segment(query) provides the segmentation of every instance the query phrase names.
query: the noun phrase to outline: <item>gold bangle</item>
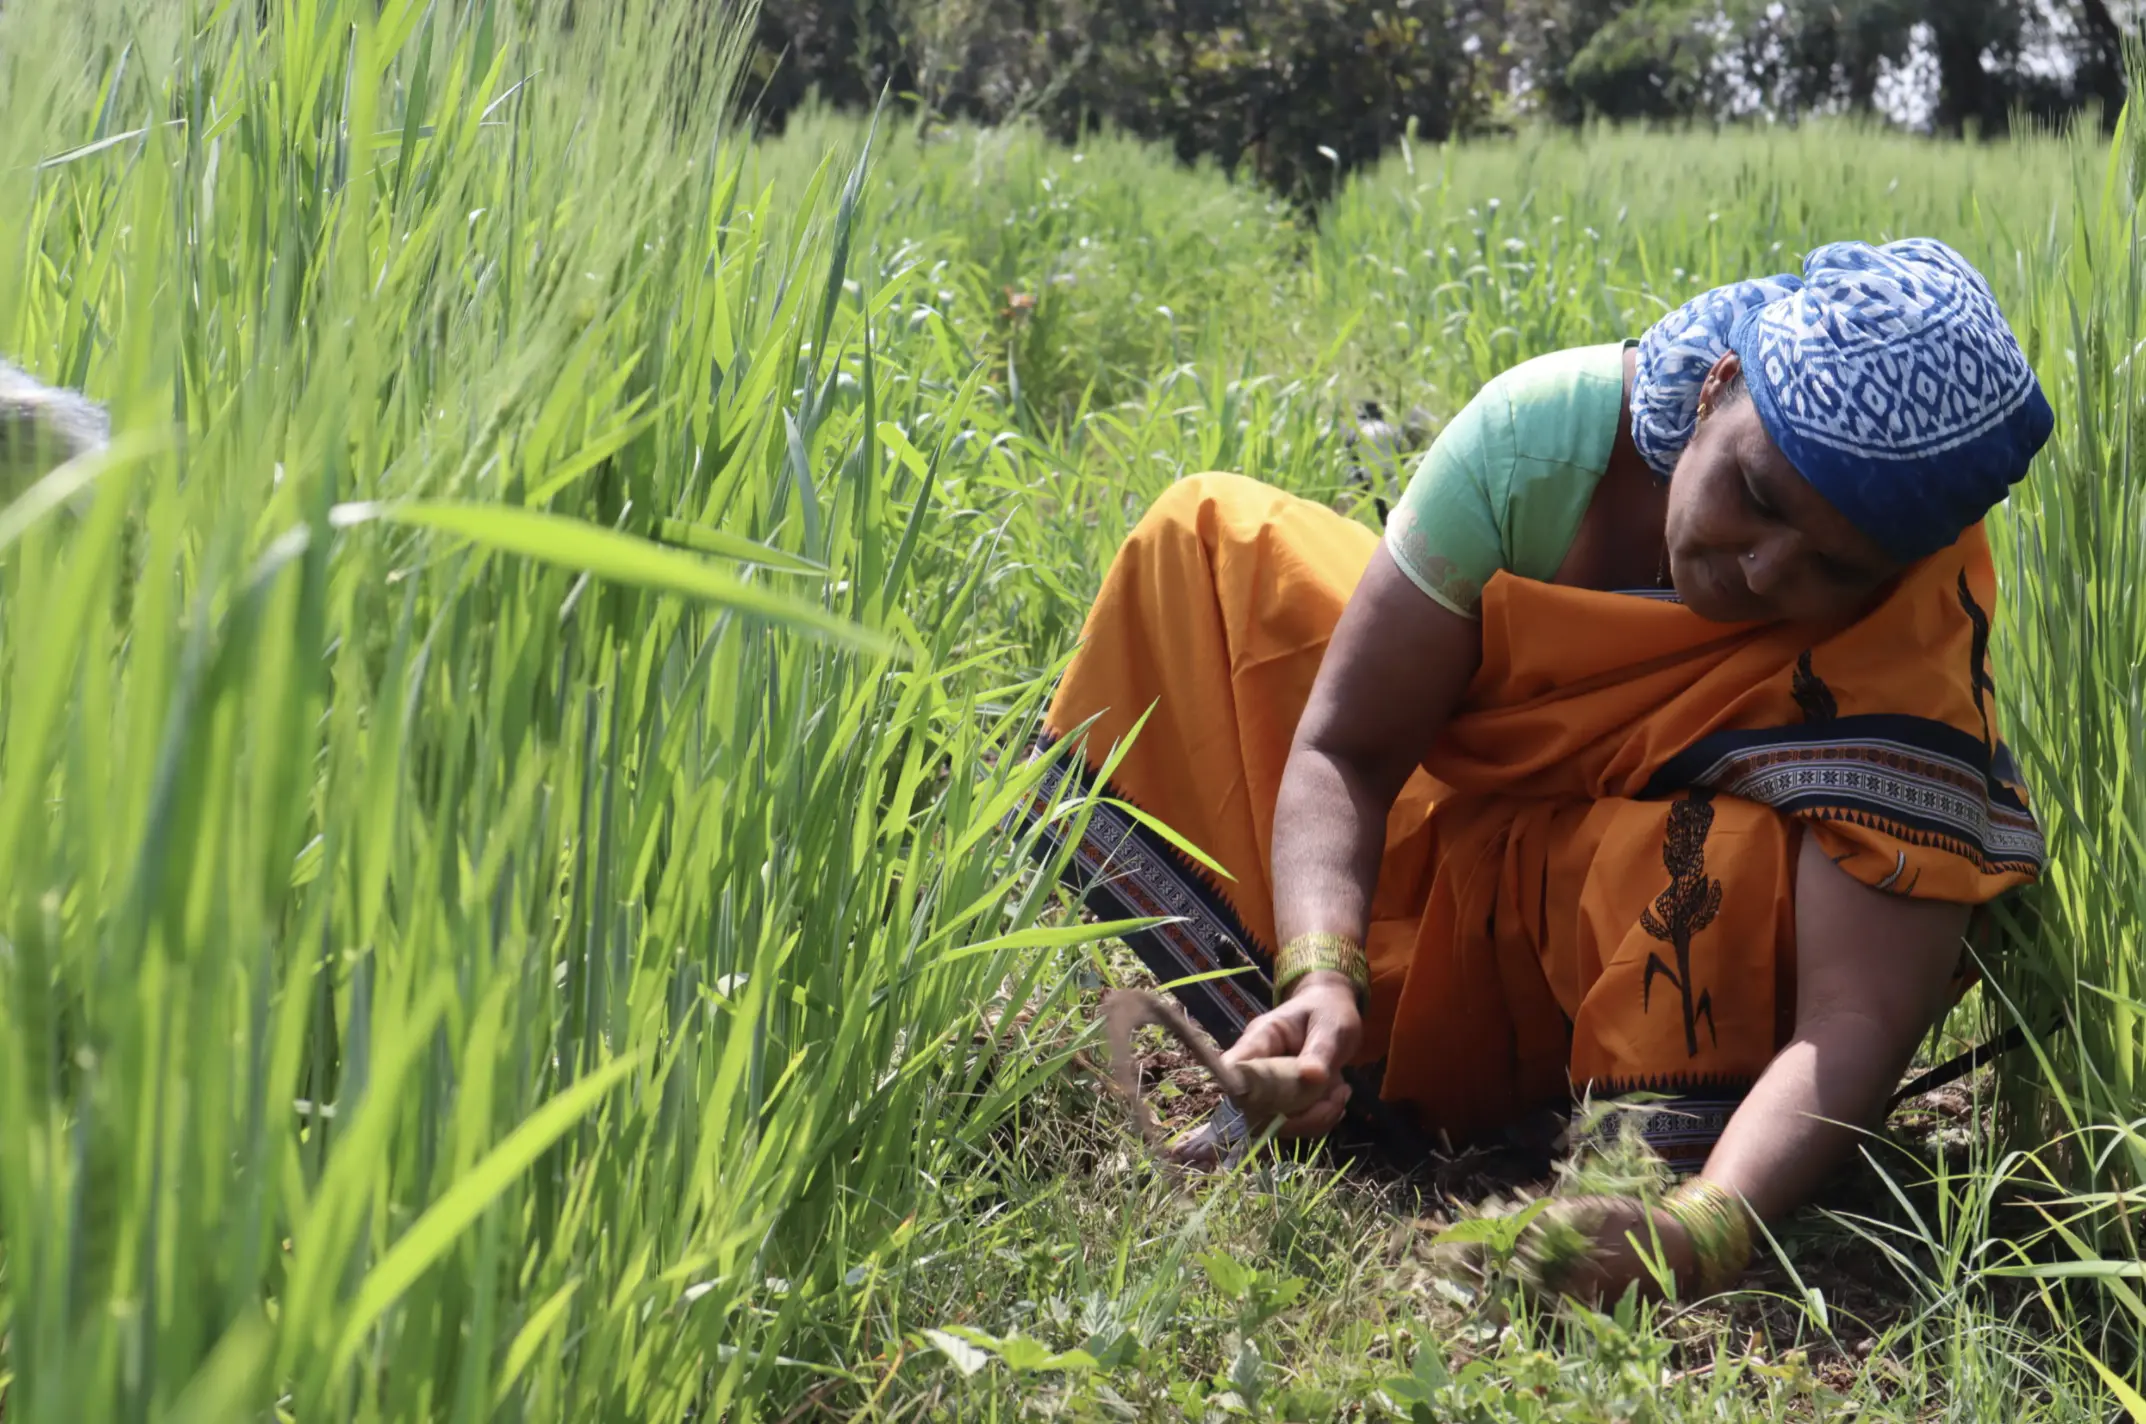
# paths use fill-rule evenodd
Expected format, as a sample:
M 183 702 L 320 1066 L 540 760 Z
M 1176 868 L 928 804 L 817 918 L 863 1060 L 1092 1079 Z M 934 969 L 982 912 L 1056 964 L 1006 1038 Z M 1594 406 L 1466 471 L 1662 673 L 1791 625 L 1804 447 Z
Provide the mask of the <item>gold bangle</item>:
M 1283 947 L 1276 958 L 1274 985 L 1276 1003 L 1285 999 L 1291 987 L 1306 974 L 1322 970 L 1339 972 L 1348 977 L 1355 989 L 1359 1006 L 1368 998 L 1369 984 L 1368 962 L 1363 947 L 1353 939 L 1336 933 L 1314 932 L 1298 936 Z
M 1702 1297 L 1717 1294 L 1734 1283 L 1753 1257 L 1752 1221 L 1741 1199 L 1718 1184 L 1697 1176 L 1673 1190 L 1663 1203 L 1664 1210 L 1683 1227 L 1692 1244 L 1699 1272 L 1698 1291 Z

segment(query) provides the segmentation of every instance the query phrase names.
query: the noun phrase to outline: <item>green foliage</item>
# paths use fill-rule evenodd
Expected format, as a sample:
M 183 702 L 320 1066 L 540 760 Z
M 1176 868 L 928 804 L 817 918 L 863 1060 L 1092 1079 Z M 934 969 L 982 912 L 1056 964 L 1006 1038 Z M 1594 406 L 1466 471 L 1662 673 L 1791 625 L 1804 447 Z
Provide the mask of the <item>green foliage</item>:
M 1712 111 L 1720 105 L 1720 77 L 1714 72 L 1722 44 L 1711 27 L 1716 7 L 1690 4 L 1688 0 L 1647 0 L 1637 5 L 1565 5 L 1569 18 L 1561 30 L 1581 41 L 1548 81 L 1552 104 L 1569 116 L 1596 115 L 1611 119 L 1671 119 Z M 1570 12 L 1591 9 L 1598 13 L 1582 16 Z
M 1682 0 L 1647 0 L 1640 4 L 1617 7 L 1617 13 L 1591 35 L 1564 71 L 1563 82 L 1585 112 L 1611 119 L 1669 119 L 1726 109 L 1730 103 L 1717 67 L 1723 47 L 1714 9 L 1697 9 Z
M 774 0 L 763 7 L 757 66 L 772 86 L 762 110 L 785 122 L 810 85 L 827 101 L 853 106 L 884 82 L 921 100 L 933 114 L 995 122 L 1031 116 L 1062 141 L 1076 141 L 1099 125 L 1163 143 L 1185 161 L 1209 160 L 1306 206 L 1332 194 L 1343 174 L 1381 155 L 1406 132 L 1435 139 L 1485 126 L 1495 102 L 1462 45 L 1476 17 L 1444 0 L 866 0 Z
M 9 1420 L 255 1417 L 280 1398 L 297 1418 L 719 1418 L 775 1390 L 799 1335 L 903 1246 L 931 1180 L 957 1171 L 1057 1051 L 1023 1046 L 1058 1019 L 1074 930 L 1035 928 L 1052 901 L 1002 828 L 1041 691 L 1020 626 L 1058 647 L 1078 602 L 1046 576 L 1001 601 L 1003 506 L 1048 476 L 1002 446 L 1011 409 L 940 313 L 926 271 L 895 251 L 857 261 L 866 165 L 817 157 L 795 201 L 776 204 L 759 158 L 720 126 L 736 37 L 686 6 L 628 5 L 577 29 L 558 11 L 366 2 L 222 8 L 181 30 L 149 11 L 6 9 L 0 47 L 52 57 L 0 93 L 0 344 L 111 404 L 114 445 L 39 482 L 0 517 L 0 843 L 11 870 L 0 890 L 0 1131 L 21 1147 L 0 1166 Z
M 5 1413 L 13 1420 L 767 1418 L 1057 1409 L 1064 1418 L 1412 1416 L 1395 1379 L 1443 1391 L 1431 1418 L 1811 1418 L 1837 1402 L 1721 1322 L 1531 1317 L 1426 1267 L 1421 1203 L 1288 1161 L 1188 1196 L 1126 1171 L 1065 1065 L 1089 938 L 1003 829 L 1034 773 L 1020 751 L 1111 550 L 1169 479 L 1236 468 L 1357 513 L 1402 467 L 1358 468 L 1344 422 L 1364 398 L 1423 412 L 1415 447 L 1493 372 L 1553 345 L 1626 336 L 1701 284 L 1783 266 L 1830 237 L 1935 231 L 1984 263 L 2067 418 L 2044 474 L 2008 516 L 2002 696 L 2063 868 L 1993 982 L 2030 1023 L 2068 1023 L 2012 1070 L 2022 1133 L 2078 1125 L 2063 1154 L 1980 1162 L 1856 1223 L 1912 1308 L 1841 1392 L 1869 1416 L 2081 1418 L 2113 1396 L 2067 1335 L 2125 1321 L 2139 1032 L 2137 615 L 2120 580 L 2134 560 L 2135 172 L 2087 140 L 1950 148 L 1845 125 L 1663 139 L 1596 129 L 1452 147 L 1408 142 L 1342 189 L 1313 231 L 1214 170 L 1106 133 L 1057 148 L 1029 128 L 880 127 L 800 109 L 782 137 L 750 145 L 723 122 L 743 38 L 686 3 L 588 7 L 358 0 L 202 8 L 100 1 L 0 8 L 0 51 L 27 56 L 0 88 L 0 350 L 110 405 L 115 439 L 0 506 L 0 1231 Z M 1797 1343 L 1840 1343 L 1845 1312 L 1786 1286 Z M 1998 1214 L 2031 1194 L 2071 1236 Z
M 1932 7 L 1910 0 L 1658 0 L 1629 5 L 1590 0 L 1520 0 L 1531 24 L 1539 24 L 1544 37 L 1533 65 L 1540 108 L 1566 123 L 1594 116 L 1664 120 L 1724 118 L 1759 110 L 1785 115 L 1841 111 L 1869 115 L 1883 66 L 1906 61 L 1916 25 Z M 2062 112 L 2068 103 L 2052 93 L 2053 112 Z
M 1801 0 L 1777 13 L 1746 2 L 1733 16 L 1739 32 L 1755 27 L 1765 40 L 1742 47 L 1742 73 L 1780 108 L 1796 112 L 1835 106 L 1862 113 L 1871 112 L 1883 66 L 1904 63 L 1909 53 L 1915 23 L 1924 16 L 1917 0 Z
M 1992 1207 L 2023 1184 L 1990 1155 L 1944 1186 L 1909 1175 L 1886 1180 L 1838 1226 L 1787 1229 L 1765 1253 L 1782 1261 L 1736 1309 L 1655 1310 L 1629 1298 L 1609 1310 L 1540 1312 L 1497 1287 L 1448 1272 L 1426 1250 L 1433 1228 L 1410 1191 L 1339 1178 L 1330 1167 L 1293 1157 L 1176 1192 L 1114 1161 L 1106 1123 L 1065 1095 L 995 1167 L 988 1206 L 954 1214 L 891 1299 L 875 1303 L 875 1330 L 908 1318 L 915 1347 L 891 1370 L 879 1400 L 890 1411 L 910 1403 L 965 1420 L 1022 1411 L 1063 1419 L 1547 1421 L 1878 1420 L 2009 1417 L 2032 1423 L 2107 1417 L 2112 1394 L 2089 1356 L 2068 1350 L 2039 1304 L 2023 1309 L 1978 1262 Z M 1833 1253 L 1886 1261 L 1892 1299 L 1835 1300 L 1818 1273 Z M 1096 1364 L 1016 1371 L 993 1347 L 1012 1338 L 1024 1363 L 1083 1350 Z M 1941 1218 L 1956 1238 L 1926 1233 Z
M 2146 337 L 2146 291 L 2139 279 L 2146 177 L 2136 111 L 2127 113 L 2098 170 L 2081 173 L 2082 199 L 2066 224 L 2054 225 L 2018 254 L 2026 290 L 2014 316 L 2040 366 L 2063 365 L 2052 385 L 2062 398 L 2049 454 L 2012 501 L 2018 516 L 1995 525 L 2010 608 L 1992 646 L 2008 670 L 2008 733 L 2051 835 L 2052 868 L 1991 967 L 2009 1013 L 2034 1033 L 2039 1072 L 2065 1091 L 2036 1098 L 2034 1128 L 2077 1135 L 2068 1154 L 2079 1190 L 2146 1181 L 2146 1148 L 2134 1121 L 2146 1087 L 2146 981 L 2141 978 L 2146 878 L 2146 785 L 2140 755 L 2146 723 L 2131 689 L 2146 658 L 2146 616 L 2123 582 L 2146 571 L 2146 503 L 2135 474 L 2146 442 L 2146 402 L 2130 355 Z M 2135 1217 L 2104 1197 L 2089 1215 L 2113 1233 L 2106 1247 L 2133 1259 L 2141 1253 Z
M 1434 139 L 1479 126 L 1483 116 L 1467 85 L 1462 26 L 1445 0 L 1096 0 L 1081 21 L 1093 47 L 1080 113 L 1172 146 L 1183 160 L 1206 154 L 1296 200 L 1330 197 L 1340 175 L 1377 157 L 1407 132 Z
M 2103 0 L 2060 0 L 2053 7 L 2010 0 L 1210 0 L 766 0 L 761 9 L 754 64 L 758 110 L 778 126 L 817 99 L 856 110 L 893 91 L 927 123 L 946 117 L 993 123 L 1032 118 L 1062 142 L 1077 142 L 1099 125 L 1163 143 L 1185 162 L 1208 161 L 1307 207 L 1332 196 L 1345 175 L 1391 151 L 1405 135 L 1431 141 L 1504 132 L 1531 115 L 1573 125 L 1595 117 L 1682 122 L 1874 112 L 1881 75 L 1920 54 L 1937 70 L 1932 121 L 1941 132 L 2004 133 L 2016 113 L 2054 122 L 2092 103 L 2110 120 L 2124 99 L 2122 44 L 2138 27 Z

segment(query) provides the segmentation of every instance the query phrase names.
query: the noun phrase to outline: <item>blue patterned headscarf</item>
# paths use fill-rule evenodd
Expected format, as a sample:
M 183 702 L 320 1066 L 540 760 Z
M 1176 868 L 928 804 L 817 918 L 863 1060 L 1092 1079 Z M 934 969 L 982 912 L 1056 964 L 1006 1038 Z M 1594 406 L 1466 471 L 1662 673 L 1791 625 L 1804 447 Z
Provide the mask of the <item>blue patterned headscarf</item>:
M 1854 241 L 1823 245 L 1807 255 L 1802 277 L 1786 274 L 1740 282 L 1704 293 L 1657 322 L 1640 340 L 1632 404 L 1633 434 L 1641 454 L 1660 477 L 1667 479 L 1693 432 L 1700 387 L 1718 358 L 1734 349 L 1763 425 L 1793 466 L 1846 517 L 1904 564 L 1945 547 L 2007 495 L 2052 432 L 2054 415 L 1985 281 L 1956 251 L 1931 238 L 1911 238 L 1879 246 Z

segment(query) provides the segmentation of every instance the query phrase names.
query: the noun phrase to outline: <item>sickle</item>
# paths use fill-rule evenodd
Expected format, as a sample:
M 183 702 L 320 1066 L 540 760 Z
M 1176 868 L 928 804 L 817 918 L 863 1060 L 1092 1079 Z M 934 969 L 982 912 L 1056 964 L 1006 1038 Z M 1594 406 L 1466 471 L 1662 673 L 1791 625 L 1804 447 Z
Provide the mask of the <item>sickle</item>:
M 1174 996 L 1151 992 L 1113 989 L 1104 995 L 1103 1006 L 1111 1047 L 1112 1064 L 1118 1087 L 1130 1104 L 1143 1138 L 1151 1150 L 1160 1149 L 1162 1135 L 1139 1092 L 1137 1067 L 1132 1050 L 1132 1035 L 1141 1025 L 1159 1026 L 1186 1047 L 1257 1130 L 1274 1120 L 1295 1116 L 1318 1103 L 1328 1092 L 1329 1076 L 1324 1066 L 1296 1056 L 1275 1056 L 1228 1063 L 1194 1027 Z

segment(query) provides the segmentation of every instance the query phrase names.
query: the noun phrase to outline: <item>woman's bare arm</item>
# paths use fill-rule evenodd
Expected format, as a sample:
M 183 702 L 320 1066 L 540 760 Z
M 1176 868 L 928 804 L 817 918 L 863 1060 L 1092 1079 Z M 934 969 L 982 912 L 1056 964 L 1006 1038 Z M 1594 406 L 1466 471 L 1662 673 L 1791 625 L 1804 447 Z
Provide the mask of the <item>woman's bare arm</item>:
M 1427 754 L 1472 679 L 1481 658 L 1481 624 L 1448 611 L 1411 583 L 1381 544 L 1337 624 L 1297 729 L 1279 789 L 1272 854 L 1276 925 L 1279 943 L 1316 930 L 1364 937 L 1389 811 L 1410 773 Z
M 1480 660 L 1480 625 L 1437 604 L 1404 575 L 1381 544 L 1340 618 L 1296 730 L 1278 794 L 1272 858 L 1276 922 L 1282 944 L 1306 932 L 1324 931 L 1364 938 L 1390 809 L 1411 770 L 1423 759 L 1462 696 Z M 1352 1056 L 1362 1027 L 1353 986 L 1339 973 L 1315 972 L 1298 979 L 1284 1002 L 1253 1021 L 1223 1057 L 1230 1062 L 1287 1054 L 1313 1060 L 1331 1076 L 1326 1098 L 1282 1125 L 1287 1135 L 1317 1135 L 1339 1122 L 1350 1092 L 1338 1071 Z
M 1805 835 L 1799 852 L 1796 889 L 1797 1001 L 1793 1037 L 1768 1065 L 1710 1155 L 1702 1175 L 1742 1196 L 1760 1219 L 1777 1219 L 1804 1204 L 1851 1150 L 1861 1131 L 1876 1127 L 1919 1039 L 1944 1011 L 1968 916 L 1965 906 L 1886 895 L 1857 882 L 1829 860 L 1813 836 Z M 1691 1243 L 1664 1213 L 1650 1225 L 1637 1198 L 1606 1198 L 1592 1227 L 1598 1256 L 1571 1269 L 1562 1289 L 1595 1301 L 1615 1299 L 1634 1281 L 1653 1296 L 1652 1278 L 1642 1256 L 1658 1232 L 1666 1263 L 1689 1289 L 1696 1264 Z
M 1743 1195 L 1760 1218 L 1773 1218 L 1800 1206 L 1847 1156 L 1861 1130 L 1875 1129 L 1921 1038 L 1939 1020 L 1947 1005 L 1969 915 L 1967 906 L 1883 894 L 1852 878 L 1825 855 L 1814 836 L 1805 834 L 1799 856 L 1795 897 L 1797 992 L 1795 1030 L 1733 1117 L 1706 1164 L 1705 1176 Z

